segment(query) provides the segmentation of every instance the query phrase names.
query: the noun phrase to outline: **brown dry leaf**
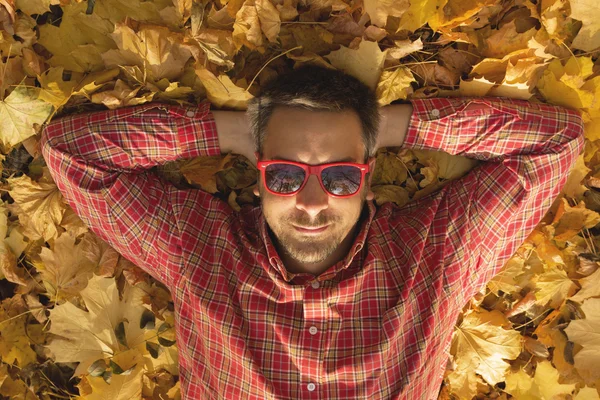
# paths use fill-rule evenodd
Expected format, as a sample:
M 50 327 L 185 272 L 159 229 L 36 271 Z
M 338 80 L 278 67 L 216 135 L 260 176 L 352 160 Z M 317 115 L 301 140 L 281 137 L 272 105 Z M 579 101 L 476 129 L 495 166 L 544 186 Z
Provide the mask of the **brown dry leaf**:
M 110 109 L 115 109 L 127 106 L 137 105 L 152 101 L 155 93 L 147 93 L 138 97 L 137 95 L 141 87 L 131 88 L 122 80 L 118 79 L 115 84 L 113 89 L 97 93 L 92 94 L 90 99 L 92 103 L 103 104 Z
M 183 36 L 164 27 L 152 25 L 142 25 L 139 30 L 135 31 L 124 23 L 117 23 L 111 36 L 117 45 L 119 50 L 108 50 L 101 55 L 105 65 L 108 68 L 126 65 L 134 65 L 139 67 L 147 78 L 156 81 L 165 78 L 171 81 L 178 79 L 182 75 L 186 61 L 192 56 L 190 50 L 182 45 Z
M 495 0 L 448 0 L 441 3 L 437 9 L 437 12 L 427 21 L 430 27 L 435 31 L 444 28 L 449 31 L 450 29 L 460 25 L 470 23 L 476 14 L 481 11 L 483 7 L 496 4 Z
M 200 185 L 204 191 L 212 194 L 217 192 L 216 179 L 215 174 L 219 171 L 223 169 L 225 165 L 233 158 L 230 152 L 224 157 L 219 156 L 205 157 L 199 157 L 186 161 L 180 166 L 180 170 L 188 182 Z
M 15 202 L 9 206 L 10 211 L 17 214 L 21 225 L 27 228 L 27 234 L 31 240 L 42 238 L 46 241 L 58 237 L 58 228 L 66 209 L 63 197 L 56 185 L 52 182 L 36 182 L 31 180 L 27 175 L 20 177 L 7 179 L 10 185 L 10 189 L 9 193 L 11 197 Z
M 585 319 L 572 320 L 564 330 L 570 341 L 575 342 L 583 347 L 574 357 L 576 369 L 585 381 L 587 385 L 592 385 L 596 380 L 600 379 L 600 370 L 597 365 L 600 365 L 600 299 L 596 298 L 591 298 L 584 301 L 581 308 L 585 315 Z
M 237 51 L 244 45 L 250 49 L 255 49 L 262 52 L 260 48 L 264 45 L 263 38 L 263 33 L 270 42 L 276 42 L 280 29 L 281 23 L 278 11 L 269 0 L 245 0 L 243 5 L 236 14 L 236 19 L 233 32 L 233 41 L 236 46 Z
M 3 301 L 0 311 L 0 353 L 3 363 L 13 364 L 16 362 L 21 368 L 33 363 L 37 363 L 37 356 L 34 350 L 31 348 L 32 342 L 43 343 L 44 339 L 41 329 L 41 324 L 31 330 L 32 325 L 27 325 L 27 314 L 18 316 L 18 313 L 12 313 L 5 308 L 7 299 Z M 2 395 L 6 394 L 3 388 Z
M 578 205 L 574 207 L 570 206 L 565 198 L 562 198 L 551 226 L 554 227 L 554 239 L 564 241 L 569 239 L 585 228 L 591 228 L 600 223 L 600 214 L 594 211 L 587 209 L 584 202 L 580 201 Z

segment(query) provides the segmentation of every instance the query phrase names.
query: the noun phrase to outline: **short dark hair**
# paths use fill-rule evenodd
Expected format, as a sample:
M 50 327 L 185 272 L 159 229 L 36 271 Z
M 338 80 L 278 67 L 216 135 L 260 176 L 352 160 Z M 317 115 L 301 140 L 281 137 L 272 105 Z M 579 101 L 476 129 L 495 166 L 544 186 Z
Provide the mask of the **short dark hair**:
M 378 104 L 375 92 L 358 79 L 341 71 L 313 65 L 307 65 L 281 75 L 270 81 L 262 88 L 260 96 L 255 97 L 248 102 L 247 115 L 250 122 L 255 149 L 262 159 L 264 142 L 266 138 L 266 126 L 276 107 L 280 106 L 301 108 L 313 111 L 326 111 L 339 112 L 350 110 L 358 114 L 362 127 L 362 136 L 365 149 L 365 162 L 371 157 L 375 156 L 380 117 Z

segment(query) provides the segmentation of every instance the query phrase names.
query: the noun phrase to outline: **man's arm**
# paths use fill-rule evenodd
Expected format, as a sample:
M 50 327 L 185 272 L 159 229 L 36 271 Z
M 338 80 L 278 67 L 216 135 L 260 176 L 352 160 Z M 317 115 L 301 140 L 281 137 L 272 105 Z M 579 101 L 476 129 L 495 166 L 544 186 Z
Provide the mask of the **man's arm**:
M 571 168 L 584 147 L 583 124 L 580 114 L 576 111 L 556 106 L 499 98 L 434 98 L 411 100 L 412 112 L 408 123 L 391 108 L 384 112 L 392 113 L 387 120 L 401 119 L 400 127 L 388 122 L 382 145 L 440 151 L 484 161 L 467 175 L 443 188 L 444 197 L 439 205 L 430 232 L 432 243 L 438 243 L 444 254 L 444 265 L 451 265 L 443 271 L 445 281 L 470 298 L 495 275 L 541 220 L 563 188 Z M 406 111 L 405 104 L 394 107 Z
M 219 132 L 207 102 L 195 107 L 180 107 L 157 103 L 138 106 L 69 116 L 51 122 L 42 132 L 41 146 L 43 155 L 53 178 L 66 200 L 92 231 L 114 247 L 120 253 L 170 288 L 180 278 L 182 240 L 173 207 L 184 211 L 193 204 L 193 212 L 198 215 L 194 223 L 207 230 L 217 218 L 221 218 L 228 212 L 229 205 L 200 190 L 181 191 L 148 171 L 152 167 L 169 161 L 200 156 L 216 156 L 221 154 L 219 143 L 235 151 L 235 141 L 228 137 L 237 133 L 225 127 Z

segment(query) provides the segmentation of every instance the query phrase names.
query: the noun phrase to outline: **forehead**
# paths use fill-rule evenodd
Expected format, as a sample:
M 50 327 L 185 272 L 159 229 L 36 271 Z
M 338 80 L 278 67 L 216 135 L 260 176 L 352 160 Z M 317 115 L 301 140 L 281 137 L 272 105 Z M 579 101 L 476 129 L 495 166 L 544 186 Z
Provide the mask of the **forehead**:
M 335 112 L 323 111 L 311 111 L 299 108 L 283 107 L 276 107 L 266 127 L 266 137 L 263 147 L 264 159 L 279 159 L 302 162 L 315 165 L 330 162 L 362 162 L 364 157 L 364 145 L 362 137 L 362 126 L 358 115 L 352 111 Z

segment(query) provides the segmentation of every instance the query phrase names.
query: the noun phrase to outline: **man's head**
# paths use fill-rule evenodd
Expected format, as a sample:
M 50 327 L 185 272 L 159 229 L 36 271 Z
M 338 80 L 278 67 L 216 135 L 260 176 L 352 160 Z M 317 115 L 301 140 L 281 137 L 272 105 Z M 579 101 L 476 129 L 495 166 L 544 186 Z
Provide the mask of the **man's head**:
M 317 177 L 312 175 L 303 189 L 294 196 L 285 197 L 269 193 L 265 188 L 260 176 L 254 194 L 261 197 L 261 205 L 265 219 L 285 252 L 299 263 L 319 263 L 331 256 L 344 240 L 353 233 L 366 200 L 373 200 L 373 193 L 369 190 L 374 167 L 379 121 L 379 110 L 375 94 L 365 85 L 355 78 L 338 71 L 312 66 L 298 69 L 276 79 L 263 88 L 261 96 L 251 100 L 247 112 L 252 128 L 257 161 L 280 159 L 314 165 L 345 161 L 369 165 L 371 173 L 366 176 L 360 193 L 348 198 L 334 198 L 323 190 Z M 325 231 L 317 235 L 306 235 L 294 227 L 319 227 L 329 225 Z

